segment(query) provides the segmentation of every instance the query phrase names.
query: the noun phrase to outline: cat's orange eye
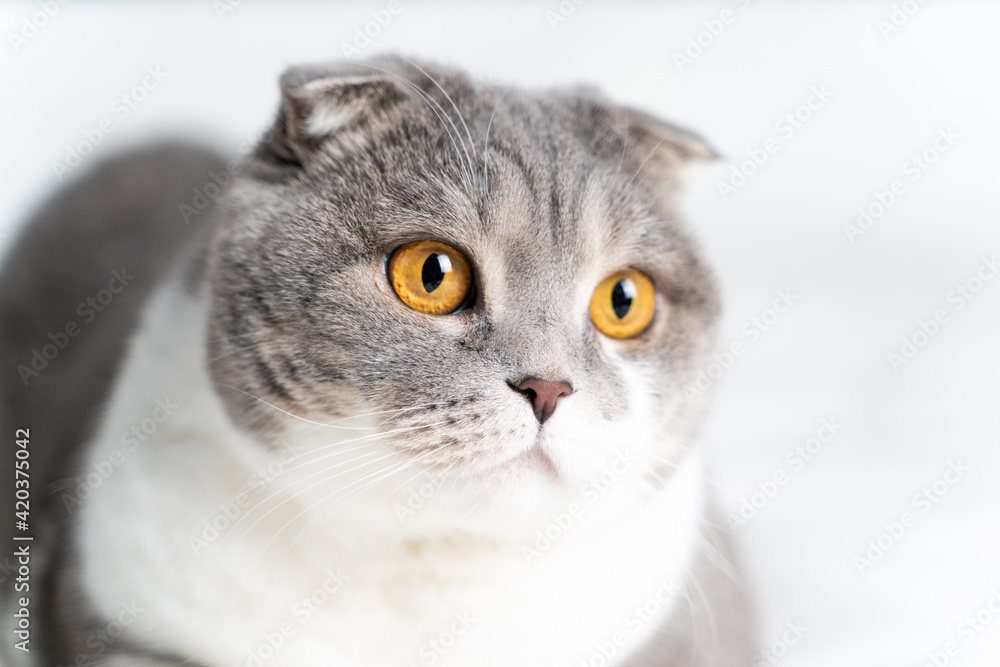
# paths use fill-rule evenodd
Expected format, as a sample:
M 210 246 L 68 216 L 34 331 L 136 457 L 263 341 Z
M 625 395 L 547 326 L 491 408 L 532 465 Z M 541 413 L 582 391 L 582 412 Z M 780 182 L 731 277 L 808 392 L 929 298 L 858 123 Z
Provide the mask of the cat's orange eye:
M 417 311 L 438 315 L 452 313 L 465 303 L 473 289 L 473 277 L 470 265 L 463 255 L 453 247 L 435 241 L 423 240 L 406 244 L 394 251 L 388 263 L 388 276 L 393 288 L 402 301 Z
M 637 271 L 629 269 L 614 273 L 603 280 L 594 291 L 590 303 L 590 317 L 597 329 L 609 337 L 620 339 L 630 338 L 639 335 L 649 326 L 655 312 L 655 289 L 651 280 L 645 275 Z

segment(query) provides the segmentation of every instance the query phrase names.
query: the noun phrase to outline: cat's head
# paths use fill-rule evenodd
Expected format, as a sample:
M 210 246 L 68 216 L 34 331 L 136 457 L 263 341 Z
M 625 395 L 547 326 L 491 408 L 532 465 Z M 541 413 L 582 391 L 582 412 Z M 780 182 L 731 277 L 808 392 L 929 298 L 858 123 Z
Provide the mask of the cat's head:
M 540 503 L 578 490 L 581 483 L 613 465 L 619 452 L 664 475 L 687 453 L 682 444 L 696 409 L 682 393 L 700 367 L 718 309 L 714 281 L 682 229 L 676 209 L 680 173 L 688 161 L 712 156 L 705 144 L 682 130 L 583 90 L 534 94 L 478 83 L 459 72 L 382 58 L 366 64 L 294 68 L 281 79 L 283 101 L 276 126 L 229 190 L 210 264 L 213 289 L 210 341 L 212 374 L 235 421 L 270 447 L 310 432 L 316 471 L 324 467 L 316 447 L 357 454 L 343 483 L 359 490 L 395 469 L 392 486 L 425 474 L 499 503 Z

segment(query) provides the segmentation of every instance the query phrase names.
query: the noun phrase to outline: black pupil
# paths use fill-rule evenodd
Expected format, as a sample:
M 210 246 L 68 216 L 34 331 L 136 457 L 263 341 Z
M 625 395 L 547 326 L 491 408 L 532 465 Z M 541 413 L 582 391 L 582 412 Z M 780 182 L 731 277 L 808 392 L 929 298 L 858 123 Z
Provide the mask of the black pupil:
M 635 286 L 628 280 L 620 280 L 615 286 L 611 295 L 612 307 L 617 317 L 621 320 L 629 312 L 635 292 Z
M 443 281 L 446 272 L 442 267 L 441 259 L 438 254 L 432 253 L 427 258 L 422 268 L 422 281 L 424 289 L 427 293 L 431 293 L 439 287 Z

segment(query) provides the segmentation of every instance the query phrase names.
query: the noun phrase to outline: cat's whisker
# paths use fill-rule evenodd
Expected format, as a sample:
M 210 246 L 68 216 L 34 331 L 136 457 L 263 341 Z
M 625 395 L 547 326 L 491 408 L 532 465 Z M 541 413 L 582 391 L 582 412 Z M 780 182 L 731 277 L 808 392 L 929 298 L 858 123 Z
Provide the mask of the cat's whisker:
M 353 490 L 348 491 L 350 485 L 339 490 L 340 492 L 349 491 L 343 497 L 335 500 L 334 504 L 329 509 L 331 510 L 336 508 L 338 503 L 345 505 L 359 496 L 368 489 L 398 472 L 402 471 L 414 466 L 416 462 L 415 460 L 410 460 L 402 462 L 392 469 L 388 469 L 379 477 Z M 306 525 L 313 524 L 318 517 Z
M 368 489 L 385 479 L 409 467 L 414 467 L 424 458 L 447 446 L 441 445 L 397 466 L 371 482 L 338 499 L 334 498 L 330 506 L 319 511 L 314 518 L 307 523 L 294 537 L 282 556 L 281 562 L 282 564 L 295 543 L 308 528 L 323 516 L 335 509 L 340 505 L 345 505 Z M 387 494 L 384 498 L 374 505 L 376 508 L 397 491 L 411 481 L 420 475 L 426 473 L 426 469 L 419 471 Z M 352 485 L 348 486 L 333 492 L 313 505 L 315 506 L 331 498 Z M 457 462 L 453 462 L 437 476 L 443 475 Z M 308 508 L 292 519 L 291 523 L 308 510 Z
M 437 80 L 416 63 L 406 58 L 401 58 L 406 62 L 417 69 L 429 79 L 444 95 L 447 100 L 455 111 L 461 122 L 464 128 L 469 141 L 469 145 L 472 149 L 474 158 L 478 158 L 474 141 L 468 126 L 464 117 L 457 105 L 454 101 L 449 93 L 441 86 Z
M 366 490 L 375 484 L 391 476 L 386 474 L 370 483 L 348 493 L 341 498 L 337 499 L 334 504 L 329 509 L 334 509 L 338 503 L 345 505 L 359 496 Z M 391 474 L 416 466 L 424 456 L 434 453 L 432 450 L 417 457 L 403 462 L 403 465 L 397 467 Z M 414 479 L 421 474 L 425 473 L 427 470 L 420 470 L 417 474 L 411 477 L 410 480 Z M 387 499 L 395 490 L 386 495 Z M 349 487 L 343 487 L 342 491 Z M 381 500 L 375 507 L 382 502 Z
M 200 586 L 214 570 L 239 544 L 257 525 L 273 512 L 283 505 L 296 499 L 307 491 L 329 480 L 343 475 L 352 473 L 367 465 L 376 463 L 395 454 L 394 451 L 381 457 L 326 478 L 315 484 L 297 491 L 272 507 L 235 538 L 227 546 L 225 537 L 219 547 L 221 551 L 207 568 L 194 587 Z M 262 505 L 266 498 L 244 512 L 230 528 L 228 535 L 233 535 L 232 530 L 254 511 Z M 327 472 L 339 466 L 335 465 L 321 472 Z M 268 499 L 280 494 L 282 490 L 271 495 Z
M 432 402 L 409 407 L 378 411 L 349 416 L 337 421 L 339 421 L 376 415 L 398 413 L 435 407 L 439 406 L 440 404 L 436 402 Z
M 269 483 L 283 475 L 319 460 L 340 454 L 344 454 L 364 448 L 369 443 L 396 433 L 406 432 L 405 428 L 398 431 L 373 433 L 368 435 L 334 443 L 286 459 L 280 463 L 281 469 L 265 478 L 252 476 L 251 479 L 220 504 L 225 505 L 241 495 L 251 492 L 259 483 Z M 287 467 L 288 462 L 297 460 L 321 450 L 330 447 L 338 447 L 338 451 L 311 461 L 303 462 L 303 465 Z M 354 443 L 353 446 L 344 448 L 343 445 Z M 315 473 L 302 479 L 306 479 L 320 473 Z M 415 429 L 422 427 L 411 427 Z
M 715 529 L 722 530 L 730 530 L 714 523 L 703 515 L 699 520 L 701 524 L 710 527 L 696 541 L 694 546 L 697 552 L 720 573 L 725 577 L 738 589 L 744 589 L 746 585 L 727 556 L 720 549 L 719 536 Z M 706 617 L 709 623 L 712 650 L 717 651 L 721 644 L 721 635 L 719 628 L 717 616 L 712 606 L 710 596 L 705 592 L 691 566 L 684 567 L 686 578 L 690 580 L 692 586 L 700 597 Z M 692 622 L 696 621 L 699 615 L 692 606 Z M 685 594 L 691 604 L 691 598 Z M 696 628 L 692 626 L 692 634 Z
M 252 349 L 263 344 L 264 340 L 242 347 L 234 348 L 205 362 L 204 366 L 207 368 L 208 366 L 229 356 Z M 209 345 L 213 342 L 229 342 L 229 340 L 225 338 L 218 341 L 210 341 Z
M 473 514 L 479 507 L 483 503 L 483 499 L 481 496 L 476 498 L 474 503 L 472 505 L 466 512 L 463 516 L 463 518 L 467 518 Z M 453 480 L 453 494 L 457 486 L 458 480 Z
M 241 495 L 249 493 L 255 489 L 259 484 L 269 484 L 282 475 L 290 472 L 283 469 L 275 473 L 271 474 L 266 477 L 254 478 L 248 482 L 235 493 L 220 504 L 226 505 Z M 373 437 L 370 440 L 366 439 L 365 441 L 337 452 L 339 454 L 345 454 L 353 452 L 366 447 L 372 442 L 378 439 Z M 332 468 L 326 468 L 298 480 L 300 482 L 327 471 Z M 334 465 L 334 467 L 352 462 L 371 454 L 372 452 L 368 454 L 364 455 Z M 259 502 L 265 501 L 275 494 L 271 495 Z M 248 508 L 252 511 L 253 508 Z
M 375 480 L 362 487 L 362 492 L 377 483 L 395 473 L 413 465 L 414 461 L 402 461 L 382 470 L 371 473 L 333 491 L 300 511 L 280 528 L 263 547 L 258 558 L 258 563 L 277 538 L 300 518 L 322 504 L 358 484 L 375 476 Z M 317 513 L 295 536 L 284 553 L 279 564 L 284 562 L 285 558 L 292 548 L 295 542 L 303 533 L 306 529 L 326 513 L 334 508 L 339 500 L 335 500 L 333 505 Z
M 427 102 L 437 108 L 454 131 L 454 135 L 458 142 L 462 147 L 462 152 L 459 156 L 462 166 L 463 173 L 470 190 L 474 187 L 474 178 L 472 170 L 472 161 L 470 157 L 466 146 L 457 127 L 454 122 L 441 105 L 434 98 L 424 91 L 414 88 Z
M 258 518 L 233 540 L 234 545 L 269 515 L 280 507 L 293 500 L 300 495 L 334 478 L 349 474 L 393 455 L 393 451 L 375 459 L 369 460 L 337 473 L 323 478 L 318 482 L 302 489 L 297 490 L 280 502 L 270 507 L 263 515 Z M 233 535 L 236 528 L 242 524 L 260 508 L 264 507 L 267 502 L 275 498 L 289 493 L 289 489 L 287 487 L 278 489 L 246 509 L 228 529 L 228 535 Z M 293 482 L 292 485 L 298 484 L 318 475 L 325 475 L 332 471 L 380 452 L 376 450 L 343 462 L 334 464 Z M 222 543 L 223 547 L 226 542 L 226 537 Z
M 329 475 L 330 472 L 346 465 L 380 452 L 376 451 L 361 455 L 347 461 L 338 462 L 333 465 L 313 472 L 293 482 L 292 486 L 298 484 L 317 476 L 324 475 L 323 479 L 303 489 L 297 490 L 287 498 L 271 508 L 255 521 L 233 542 L 233 546 L 271 513 L 281 506 L 302 494 L 333 479 L 351 473 L 364 467 L 398 454 L 399 453 L 394 450 L 376 459 L 365 462 L 346 470 L 341 471 L 334 475 Z M 230 532 L 266 502 L 288 491 L 288 487 L 279 489 L 259 501 L 240 516 L 230 528 Z M 408 432 L 437 425 L 438 424 L 430 424 L 402 430 L 401 432 Z M 268 481 L 272 482 L 279 476 L 286 474 L 291 471 L 282 470 Z M 394 433 L 392 432 L 376 434 L 385 437 Z M 328 458 L 339 453 L 337 452 L 320 458 Z M 364 444 L 370 444 L 370 440 Z
M 437 422 L 429 424 L 397 429 L 390 431 L 382 431 L 359 437 L 322 446 L 301 454 L 295 455 L 280 462 L 281 468 L 278 472 L 269 475 L 266 479 L 258 478 L 253 478 L 221 504 L 227 504 L 237 497 L 251 491 L 261 482 L 270 483 L 279 477 L 309 465 L 313 465 L 317 461 L 363 449 L 373 442 L 391 436 L 440 425 L 446 422 Z M 333 447 L 337 447 L 337 451 L 303 462 L 299 465 L 289 466 L 290 462 L 295 461 Z M 331 469 L 326 468 L 299 479 L 303 481 Z M 349 447 L 343 447 L 348 444 L 353 444 Z
M 279 507 L 292 500 L 297 496 L 318 486 L 330 480 L 355 471 L 363 467 L 398 454 L 393 450 L 376 459 L 362 463 L 334 475 L 325 477 L 318 482 L 307 487 L 296 491 L 286 499 L 271 508 L 248 528 L 248 532 L 268 515 Z M 382 452 L 376 450 L 353 458 L 346 461 L 342 461 L 313 472 L 292 482 L 293 485 L 298 484 L 310 479 L 330 472 L 351 463 Z M 242 523 L 243 519 L 252 514 L 254 510 L 273 498 L 288 492 L 288 487 L 278 489 L 259 501 L 239 518 L 230 528 L 231 529 Z M 271 482 L 279 476 L 290 473 L 290 471 L 283 471 L 271 478 Z M 379 434 L 385 436 L 390 434 Z
M 334 428 L 352 428 L 350 427 L 338 427 L 331 424 L 314 421 L 294 414 L 275 405 L 240 388 L 222 383 L 214 382 L 215 385 L 235 390 L 285 415 L 303 422 L 319 426 Z
M 381 500 L 380 500 L 372 506 L 377 509 L 379 507 L 387 500 L 394 495 L 394 494 L 420 476 L 426 473 L 426 470 L 419 470 L 414 474 L 402 482 L 383 496 Z M 421 455 L 421 457 L 431 454 L 433 451 L 428 451 Z M 410 463 L 416 463 L 417 459 L 413 459 Z
M 415 410 L 434 405 L 433 403 L 413 407 L 391 410 L 374 412 L 360 415 L 353 415 L 329 422 L 318 422 L 287 411 L 257 396 L 237 387 L 221 383 L 215 383 L 218 386 L 225 387 L 239 392 L 283 414 L 296 419 L 302 422 L 320 427 L 333 428 L 345 430 L 371 430 L 367 427 L 343 426 L 338 426 L 338 422 L 379 414 L 395 413 Z
M 427 471 L 421 470 L 403 482 L 384 496 L 383 499 L 374 505 L 375 508 L 379 507 L 386 500 L 402 488 Z M 447 445 L 442 445 L 426 452 L 414 458 L 411 462 L 416 463 L 425 457 L 435 453 Z M 455 465 L 458 461 L 454 461 L 442 471 L 435 476 L 431 481 L 432 484 Z
M 332 443 L 292 457 L 283 462 L 280 470 L 265 479 L 254 479 L 248 482 L 221 504 L 226 505 L 234 499 L 253 490 L 260 483 L 272 484 L 274 480 L 304 467 L 312 465 L 321 460 L 363 449 L 373 442 L 387 437 L 441 425 L 448 422 L 435 422 L 428 424 L 402 428 L 384 432 L 379 432 L 353 439 Z M 348 460 L 340 462 L 314 472 L 295 481 L 296 484 L 320 475 L 326 474 L 339 467 L 370 456 L 373 451 Z M 230 529 L 234 528 L 262 504 L 281 493 L 280 489 L 272 493 L 247 510 Z M 295 461 L 336 446 L 337 451 L 302 462 L 298 465 L 288 466 L 291 461 Z M 301 491 L 306 491 L 322 483 L 322 481 Z M 343 446 L 354 443 L 350 448 Z M 326 426 L 317 422 L 316 426 Z M 384 412 L 399 412 L 396 410 Z
M 689 566 L 684 566 L 682 580 L 687 583 L 682 590 L 682 595 L 688 605 L 691 620 L 690 633 L 690 641 L 692 646 L 699 646 L 699 620 L 703 618 L 707 620 L 709 625 L 709 636 L 712 654 L 717 652 L 720 646 L 719 641 L 720 637 L 715 613 L 711 604 L 711 600 L 702 587 L 694 570 Z M 693 596 L 697 595 L 700 602 L 700 606 Z M 693 589 L 693 593 L 689 589 Z
M 381 431 L 349 440 L 335 442 L 330 444 L 318 447 L 310 451 L 295 456 L 288 460 L 290 462 L 333 448 L 338 448 L 338 451 L 315 458 L 308 461 L 302 462 L 302 465 L 292 467 L 287 470 L 294 470 L 306 465 L 310 465 L 320 460 L 334 456 L 340 453 L 339 449 L 342 445 L 365 441 L 368 439 L 379 439 L 386 437 L 434 427 L 450 423 L 447 420 L 414 426 L 408 426 L 388 431 Z
M 460 152 L 455 135 L 459 135 L 458 128 L 440 105 L 433 98 L 411 82 L 391 71 L 370 64 L 358 63 L 360 65 L 386 74 L 396 79 L 414 91 L 428 106 L 441 122 L 449 138 L 462 165 L 463 172 L 468 180 L 468 184 L 471 190 L 473 183 L 471 169 L 471 163 L 467 163 L 468 152 L 463 143 L 463 148 Z M 445 123 L 446 119 L 454 130 L 455 136 Z M 462 137 L 458 136 L 459 143 Z
M 693 647 L 695 644 L 696 638 L 695 638 L 697 614 L 697 607 L 691 593 L 689 591 L 686 582 L 694 577 L 690 567 L 684 566 L 681 571 L 681 590 L 680 595 L 687 604 L 691 620 L 691 626 L 689 630 L 691 634 L 690 641 Z M 694 665 L 693 659 L 690 664 Z
M 259 483 L 266 483 L 276 478 L 288 463 L 310 453 L 306 452 L 302 454 L 298 454 L 284 459 L 280 459 L 280 453 L 277 457 L 269 459 L 266 465 L 262 465 L 251 475 L 246 483 L 232 495 L 220 504 L 226 505 L 239 496 L 251 492 Z M 365 447 L 368 441 L 364 438 L 355 438 L 350 441 L 341 441 L 341 445 L 347 442 L 359 443 L 342 449 L 340 453 L 348 453 Z M 279 473 L 270 473 L 272 465 L 279 465 Z M 322 427 L 315 426 L 307 433 L 314 433 Z M 257 475 L 260 469 L 267 471 L 268 475 Z M 291 443 L 296 442 L 296 438 L 292 437 Z
M 701 517 L 702 524 L 710 528 L 705 531 L 706 536 L 699 540 L 696 546 L 700 553 L 732 582 L 740 587 L 746 587 L 746 583 L 740 576 L 736 568 L 722 550 L 720 532 L 731 533 L 732 529 L 728 526 L 722 526 L 711 521 L 706 517 Z

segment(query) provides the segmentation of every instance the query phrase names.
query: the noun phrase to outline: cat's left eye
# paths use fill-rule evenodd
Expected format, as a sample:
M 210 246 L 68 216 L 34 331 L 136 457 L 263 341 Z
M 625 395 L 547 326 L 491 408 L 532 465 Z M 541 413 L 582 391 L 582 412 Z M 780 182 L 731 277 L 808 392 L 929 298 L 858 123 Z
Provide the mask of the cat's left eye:
M 655 312 L 655 288 L 651 280 L 644 274 L 638 271 L 628 269 L 610 275 L 599 284 L 593 293 L 590 305 L 591 319 L 598 330 L 610 337 L 620 339 L 631 338 L 640 334 L 649 326 Z
M 473 275 L 470 265 L 461 252 L 450 246 L 436 241 L 423 240 L 406 244 L 394 251 L 388 263 L 388 275 L 393 288 L 402 301 L 415 310 L 426 313 L 441 315 L 455 312 L 469 299 L 473 288 Z

